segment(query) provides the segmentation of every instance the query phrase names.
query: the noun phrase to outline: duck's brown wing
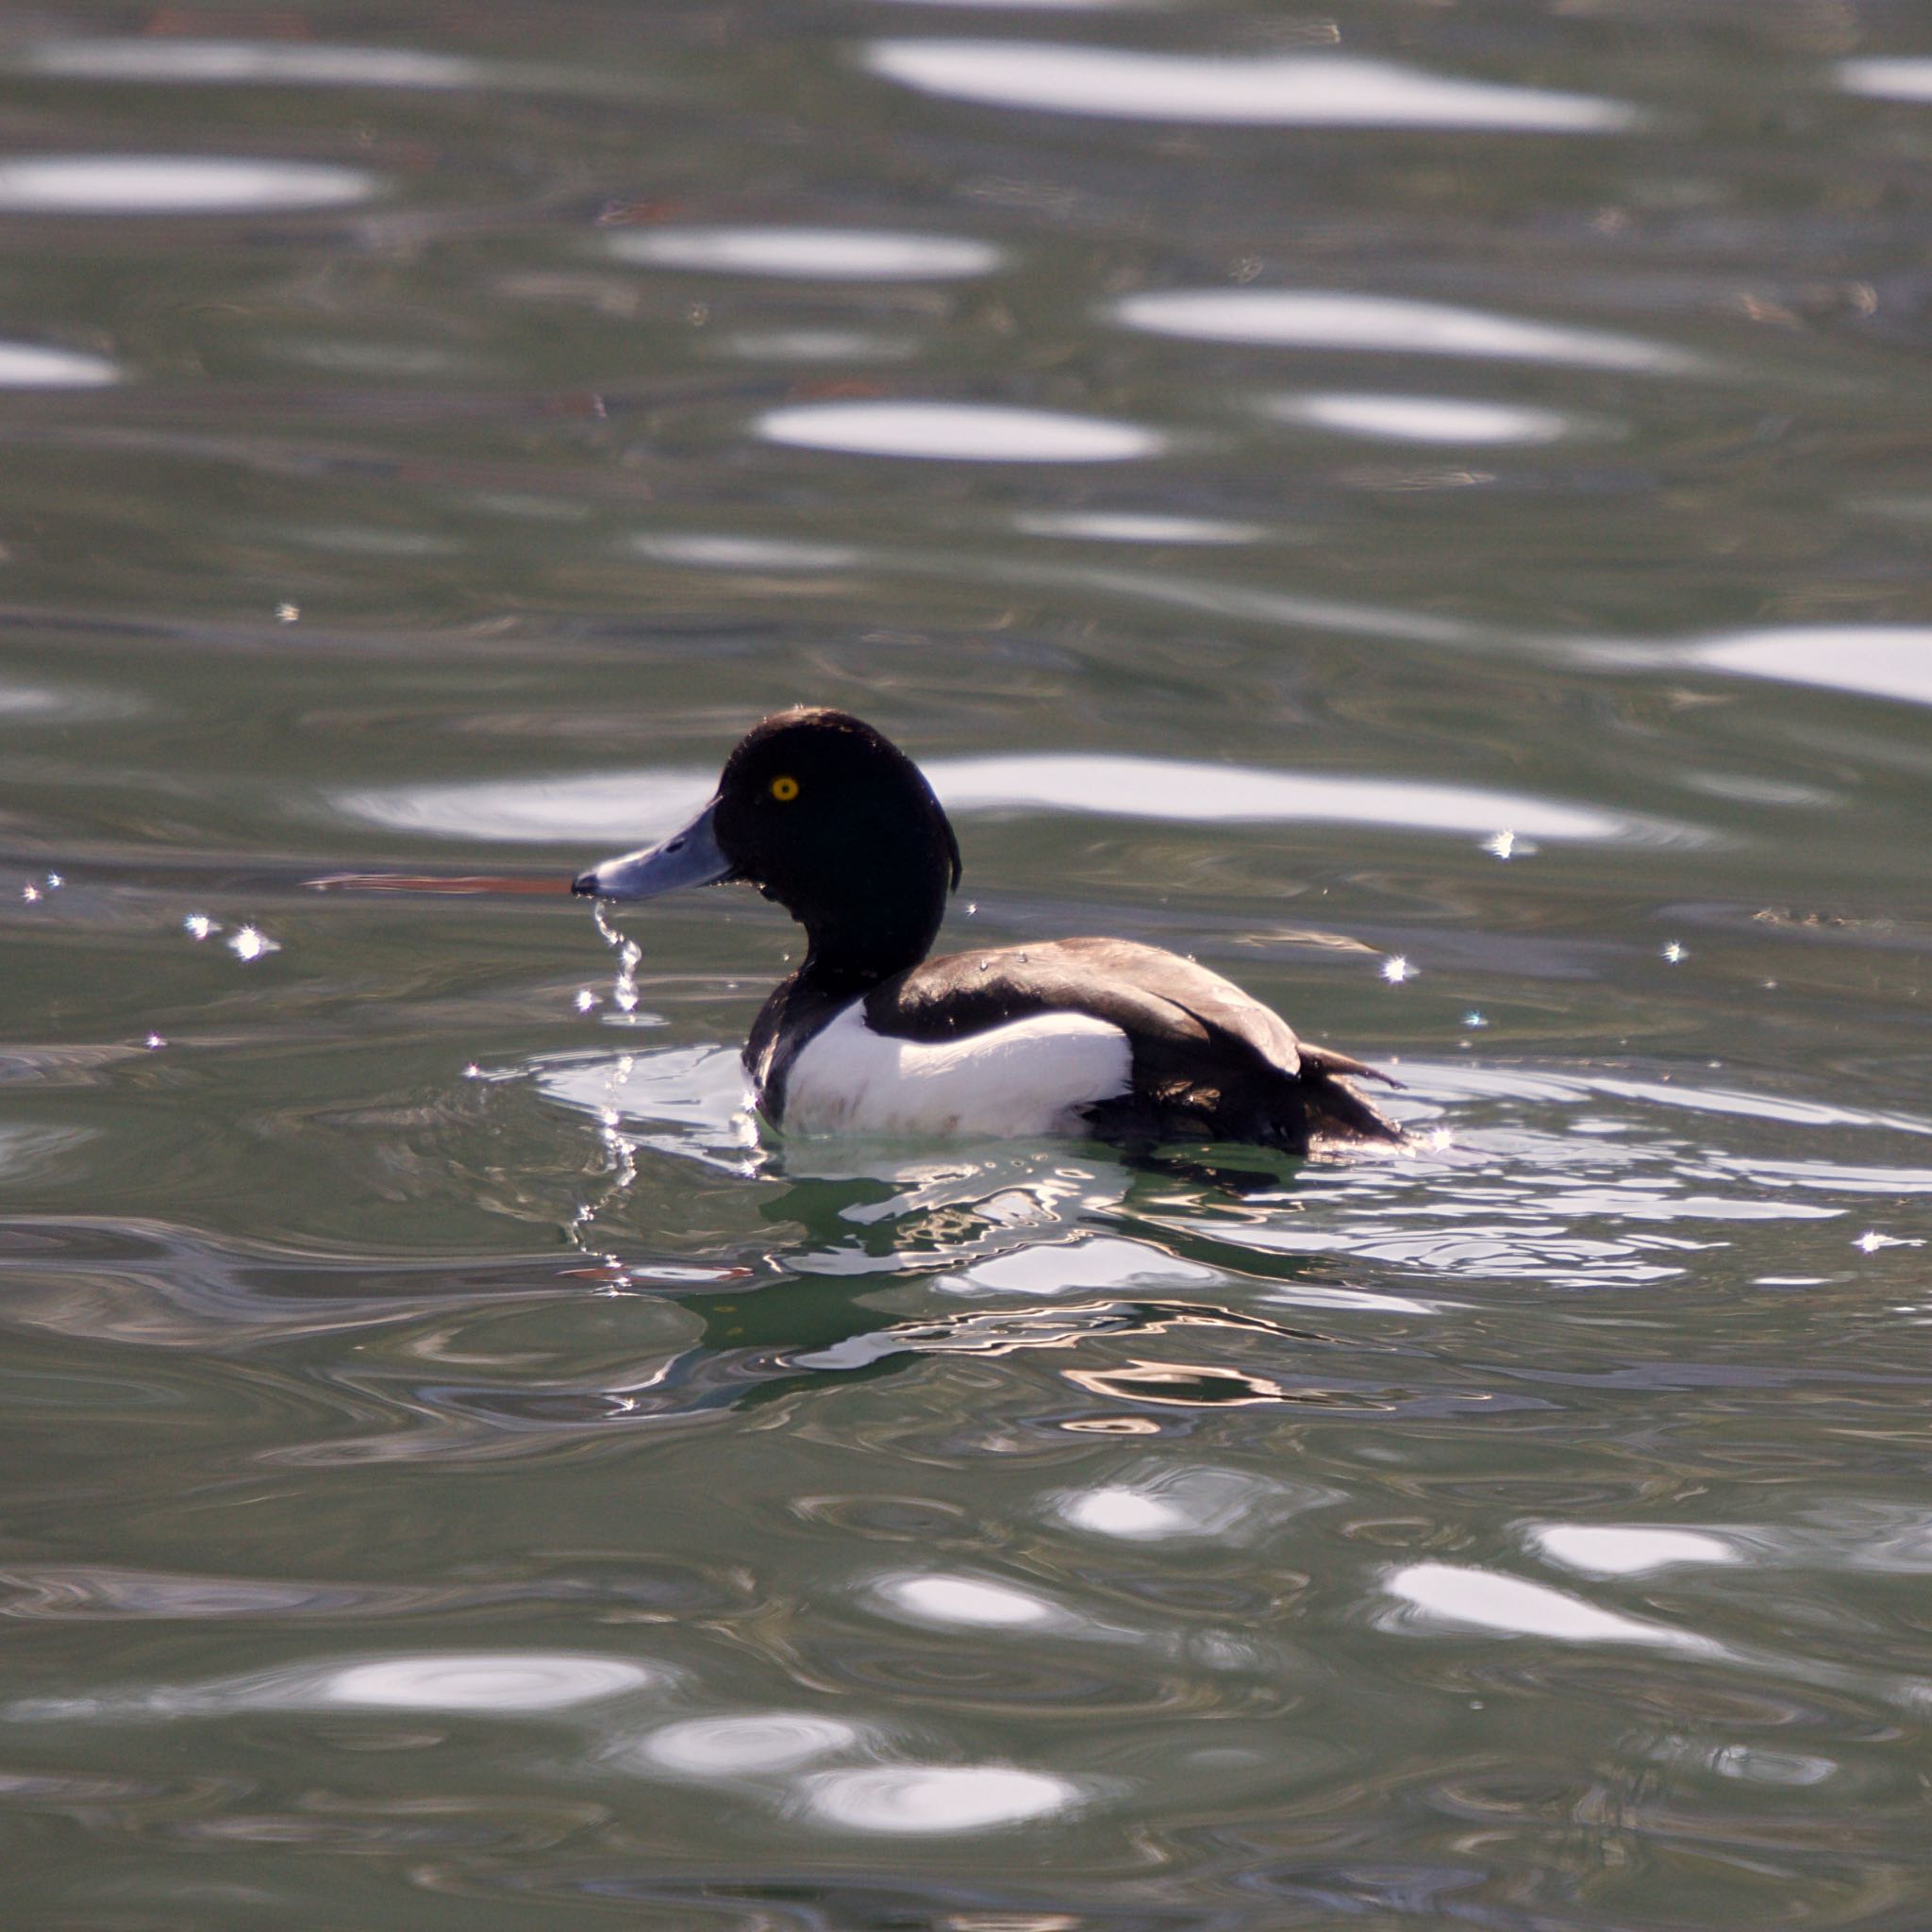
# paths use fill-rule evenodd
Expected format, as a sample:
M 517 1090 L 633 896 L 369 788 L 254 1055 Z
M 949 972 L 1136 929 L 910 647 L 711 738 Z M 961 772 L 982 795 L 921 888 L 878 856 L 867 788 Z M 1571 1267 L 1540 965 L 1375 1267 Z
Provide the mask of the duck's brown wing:
M 1132 1083 L 1129 1092 L 1091 1110 L 1097 1130 L 1128 1138 L 1207 1138 L 1246 1141 L 1303 1151 L 1313 1137 L 1401 1141 L 1402 1131 L 1345 1083 L 1344 1074 L 1389 1079 L 1347 1056 L 1302 1043 L 1277 1013 L 1218 974 L 1173 952 L 1116 939 L 1090 938 L 950 955 L 925 961 L 868 993 L 865 1016 L 874 1032 L 922 1041 L 960 1038 L 1045 1010 L 1085 1013 L 1120 1027 L 1132 1048 Z

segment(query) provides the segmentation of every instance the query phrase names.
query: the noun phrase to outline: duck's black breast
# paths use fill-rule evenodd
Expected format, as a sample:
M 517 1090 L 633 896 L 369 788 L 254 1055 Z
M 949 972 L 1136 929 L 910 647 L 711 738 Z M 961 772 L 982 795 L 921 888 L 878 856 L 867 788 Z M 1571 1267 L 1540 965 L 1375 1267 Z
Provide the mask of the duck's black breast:
M 1033 1015 L 1083 1014 L 1120 1029 L 1131 1051 L 1131 1080 L 1126 1092 L 1086 1109 L 1087 1122 L 1098 1134 L 1125 1139 L 1206 1138 L 1246 1141 L 1302 1151 L 1313 1136 L 1398 1141 L 1402 1132 L 1340 1077 L 1344 1074 L 1387 1078 L 1345 1056 L 1301 1042 L 1278 1014 L 1218 974 L 1172 952 L 1118 939 L 1082 938 L 1019 947 L 960 953 L 927 960 L 873 989 L 863 999 L 867 1025 L 875 1035 L 915 1041 L 958 1041 Z

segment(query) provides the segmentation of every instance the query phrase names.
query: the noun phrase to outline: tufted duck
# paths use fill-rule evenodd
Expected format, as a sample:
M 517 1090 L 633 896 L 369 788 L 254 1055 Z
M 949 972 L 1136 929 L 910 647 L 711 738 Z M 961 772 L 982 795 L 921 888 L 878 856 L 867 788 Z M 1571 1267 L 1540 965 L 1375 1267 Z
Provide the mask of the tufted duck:
M 804 708 L 763 720 L 729 754 L 715 798 L 684 828 L 656 846 L 606 861 L 574 880 L 574 892 L 612 900 L 648 899 L 681 888 L 743 880 L 786 908 L 807 931 L 806 961 L 764 1003 L 743 1053 L 757 1108 L 771 1121 L 807 1131 L 1019 1136 L 1068 1131 L 1135 1142 L 1200 1138 L 1252 1142 L 1300 1153 L 1321 1138 L 1401 1141 L 1403 1133 L 1341 1076 L 1389 1078 L 1345 1055 L 1302 1043 L 1276 1014 L 1222 976 L 1168 950 L 1095 937 L 926 958 L 962 866 L 954 830 L 923 774 L 869 724 L 838 710 Z

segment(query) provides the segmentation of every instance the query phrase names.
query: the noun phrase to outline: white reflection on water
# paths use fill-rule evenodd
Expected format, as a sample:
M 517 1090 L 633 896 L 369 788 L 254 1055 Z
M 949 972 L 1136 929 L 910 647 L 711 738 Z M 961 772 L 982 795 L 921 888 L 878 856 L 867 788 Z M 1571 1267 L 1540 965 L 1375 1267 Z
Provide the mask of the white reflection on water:
M 1331 53 L 1209 57 L 1068 44 L 929 39 L 874 42 L 863 57 L 870 71 L 924 92 L 992 105 L 1102 117 L 1224 125 L 1397 126 L 1571 133 L 1606 132 L 1632 127 L 1642 117 L 1627 104 L 1564 92 L 1449 78 L 1384 61 Z
M 1845 625 L 1770 628 L 1707 639 L 1691 646 L 1681 656 L 1682 662 L 1703 668 L 1923 704 L 1932 704 L 1932 626 Z
M 1711 1167 L 1770 1188 L 1805 1187 L 1839 1193 L 1932 1194 L 1932 1169 L 1855 1165 L 1816 1159 L 1797 1160 L 1707 1152 L 1703 1158 Z
M 86 388 L 109 386 L 121 380 L 122 373 L 110 359 L 82 352 L 32 344 L 0 341 L 0 388 Z
M 617 1166 L 614 1192 L 623 1193 L 635 1154 L 642 1147 L 671 1153 L 736 1174 L 743 1174 L 757 1132 L 747 1110 L 746 1078 L 736 1048 L 695 1046 L 646 1053 L 596 1051 L 536 1058 L 526 1068 L 545 1097 L 594 1120 Z M 604 1016 L 603 1025 L 619 1029 L 663 1024 L 658 1016 L 620 1009 Z M 598 1203 L 587 1210 L 588 1221 L 603 1210 Z
M 75 1150 L 97 1138 L 98 1128 L 39 1126 L 0 1121 L 0 1172 L 13 1184 L 42 1177 L 60 1169 Z
M 1163 4 L 1163 0 L 890 0 L 890 4 L 938 8 L 957 8 L 993 11 L 1036 12 L 1091 12 Z
M 1385 1621 L 1385 1627 L 1405 1633 L 1432 1628 L 1547 1639 L 1564 1642 L 1633 1645 L 1677 1651 L 1687 1656 L 1722 1657 L 1724 1648 L 1708 1639 L 1598 1607 L 1564 1591 L 1493 1571 L 1439 1563 L 1420 1563 L 1394 1570 L 1385 1578 L 1385 1589 L 1402 1608 Z
M 61 693 L 46 688 L 0 682 L 0 718 L 9 721 L 58 717 L 71 712 L 71 701 Z
M 756 420 L 754 430 L 762 440 L 787 446 L 861 455 L 972 461 L 1063 462 L 1120 461 L 1151 457 L 1165 447 L 1166 439 L 1157 431 L 1133 424 L 1059 412 L 971 403 L 854 401 L 799 405 L 770 411 Z
M 622 260 L 649 266 L 800 279 L 874 281 L 963 278 L 987 274 L 1000 263 L 1000 248 L 970 238 L 850 229 L 767 226 L 692 226 L 656 228 L 616 233 L 608 240 L 608 252 Z
M 1872 97 L 1919 102 L 1932 102 L 1932 58 L 1901 57 L 1856 58 L 1840 62 L 1837 72 L 1840 83 L 1846 92 Z
M 1161 569 L 1133 568 L 1110 558 L 1101 561 L 1049 559 L 1010 548 L 975 562 L 987 581 L 1012 587 L 1073 591 L 1085 599 L 1099 596 L 1267 628 L 1271 635 L 1286 628 L 1422 642 L 1463 649 L 1524 651 L 1531 641 L 1513 639 L 1491 623 L 1476 624 L 1437 614 L 1261 588 Z M 861 558 L 871 571 L 955 581 L 963 565 L 958 551 L 928 554 L 874 547 Z M 1214 526 L 1209 520 L 1160 518 L 1113 530 L 1104 513 L 1090 530 L 1096 540 L 1163 541 L 1175 525 L 1196 536 Z M 1057 528 L 1051 512 L 1033 534 L 1088 534 L 1084 513 L 1073 512 Z M 661 548 L 655 553 L 668 560 L 706 565 L 710 537 L 698 535 L 696 556 L 673 558 Z M 1633 649 L 1655 654 L 1656 647 L 1594 645 L 1596 657 L 1627 659 Z M 724 542 L 761 542 L 765 540 L 733 536 Z M 1227 530 L 1246 534 L 1245 526 L 1233 524 Z
M 1084 511 L 1023 513 L 1012 518 L 1012 528 L 1024 535 L 1099 541 L 1155 544 L 1235 545 L 1256 541 L 1267 533 L 1260 525 L 1224 520 L 1162 514 L 1091 510 Z
M 917 354 L 920 346 L 915 337 L 853 329 L 821 328 L 739 329 L 719 336 L 713 345 L 715 352 L 756 361 L 858 361 L 906 360 Z
M 477 359 L 440 346 L 394 341 L 354 341 L 340 339 L 284 337 L 263 346 L 275 356 L 299 365 L 337 373 L 413 379 L 479 375 L 488 366 Z M 557 507 L 569 515 L 575 507 Z
M 1100 1289 L 1118 1291 L 1144 1287 L 1204 1288 L 1224 1283 L 1225 1277 L 1214 1270 L 1168 1253 L 1150 1243 L 1115 1237 L 1082 1234 L 1070 1240 L 1031 1241 L 974 1262 L 961 1274 L 940 1277 L 934 1286 L 950 1292 L 1009 1293 L 1054 1296 Z
M 634 1663 L 591 1656 L 561 1654 L 441 1654 L 348 1666 L 317 1682 L 321 1702 L 370 1707 L 494 1711 L 562 1708 L 641 1689 L 651 1680 L 651 1674 Z
M 1675 375 L 1700 367 L 1701 359 L 1676 347 L 1622 334 L 1541 322 L 1436 303 L 1334 291 L 1243 288 L 1152 291 L 1124 297 L 1113 306 L 1114 318 L 1128 327 L 1164 336 L 1256 345 L 1399 353 L 1517 361 Z
M 858 1749 L 867 1740 L 859 1728 L 841 1720 L 806 1713 L 771 1711 L 747 1714 L 697 1718 L 666 1725 L 648 1734 L 634 1750 L 640 1762 L 689 1777 L 734 1777 L 788 1771 L 834 1753 Z
M 412 49 L 318 43 L 298 41 L 262 42 L 164 36 L 149 38 L 85 38 L 47 40 L 27 50 L 26 64 L 41 75 L 107 81 L 320 85 L 434 90 L 470 89 L 486 83 L 489 70 L 464 58 Z
M 1782 1122 L 1793 1125 L 1877 1127 L 1916 1134 L 1932 1133 L 1932 1122 L 1893 1112 L 1868 1111 L 1827 1103 L 1676 1082 L 1666 1083 L 1604 1075 L 1591 1077 L 1583 1084 L 1599 1092 L 1646 1101 L 1659 1106 Z
M 1571 1074 L 1512 1067 L 1485 1067 L 1463 1062 L 1437 1064 L 1428 1070 L 1432 1095 L 1441 1100 L 1502 1097 L 1544 1103 L 1581 1102 L 1598 1093 L 1640 1100 L 1658 1106 L 1780 1122 L 1790 1125 L 1874 1128 L 1922 1135 L 1932 1134 L 1932 1120 L 1893 1111 L 1868 1110 L 1779 1094 L 1697 1084 L 1687 1079 L 1643 1080 L 1618 1074 Z M 1763 1185 L 1754 1173 L 1755 1200 Z
M 1071 1781 L 1006 1765 L 955 1766 L 901 1765 L 816 1774 L 804 1781 L 804 1808 L 817 1822 L 862 1831 L 908 1835 L 951 1834 L 1024 1824 L 1071 1810 L 1083 1801 L 1082 1788 Z
M 429 1653 L 298 1668 L 181 1687 L 159 1686 L 122 1695 L 25 1700 L 8 1707 L 8 1715 L 19 1721 L 90 1721 L 94 1719 L 213 1715 L 250 1710 L 397 1709 L 478 1712 L 496 1715 L 564 1709 L 641 1690 L 659 1678 L 660 1672 L 630 1661 L 579 1653 L 547 1652 Z
M 642 556 L 689 567 L 755 571 L 811 572 L 846 568 L 862 560 L 863 553 L 852 547 L 777 539 L 743 537 L 721 533 L 665 533 L 640 535 L 631 540 L 631 547 Z
M 1049 1507 L 1064 1524 L 1086 1534 L 1126 1541 L 1148 1542 L 1227 1538 L 1239 1531 L 1252 1538 L 1284 1516 L 1335 1498 L 1334 1492 L 1269 1481 L 1238 1471 L 1206 1466 L 1149 1463 L 1121 1473 L 1121 1479 L 1089 1489 L 1062 1492 L 1051 1499 Z
M 1601 1576 L 1642 1574 L 1679 1565 L 1733 1565 L 1742 1560 L 1738 1550 L 1725 1541 L 1708 1533 L 1682 1528 L 1641 1525 L 1531 1524 L 1524 1532 L 1527 1543 L 1547 1560 L 1584 1574 Z
M 1047 1598 L 1006 1583 L 966 1575 L 937 1574 L 907 1574 L 877 1578 L 869 1592 L 880 1608 L 913 1622 L 941 1627 L 991 1629 L 1046 1628 L 1067 1625 L 1076 1621 L 1070 1613 Z
M 1314 392 L 1271 399 L 1264 407 L 1273 419 L 1370 440 L 1441 444 L 1536 444 L 1557 441 L 1575 428 L 1574 420 L 1557 411 L 1541 408 L 1430 396 L 1369 393 Z
M 376 191 L 375 178 L 363 171 L 318 163 L 179 156 L 98 155 L 0 159 L 0 211 L 125 215 L 291 211 L 344 206 L 365 200 Z
M 1780 1787 L 1813 1787 L 1835 1775 L 1842 1768 L 1832 1758 L 1819 1755 L 1774 1752 L 1734 1743 L 1710 1751 L 1706 1761 L 1717 1775 Z
M 928 769 L 945 804 L 964 809 L 1029 807 L 1179 822 L 1335 822 L 1452 832 L 1486 832 L 1501 821 L 1515 824 L 1530 834 L 1558 840 L 1610 840 L 1629 835 L 1635 823 L 1605 810 L 1475 788 L 1363 776 L 1265 771 L 1189 761 L 1088 755 L 1023 756 L 939 762 Z
M 1075 754 L 937 760 L 924 768 L 948 810 L 1031 808 L 1180 823 L 1345 823 L 1467 835 L 1509 822 L 1525 837 L 1598 841 L 1658 837 L 1667 828 L 1595 808 L 1469 787 L 1363 776 L 1270 771 L 1158 758 Z M 674 828 L 715 786 L 709 773 L 638 772 L 344 791 L 333 794 L 333 808 L 351 817 L 421 834 L 465 839 L 558 842 L 643 840 Z

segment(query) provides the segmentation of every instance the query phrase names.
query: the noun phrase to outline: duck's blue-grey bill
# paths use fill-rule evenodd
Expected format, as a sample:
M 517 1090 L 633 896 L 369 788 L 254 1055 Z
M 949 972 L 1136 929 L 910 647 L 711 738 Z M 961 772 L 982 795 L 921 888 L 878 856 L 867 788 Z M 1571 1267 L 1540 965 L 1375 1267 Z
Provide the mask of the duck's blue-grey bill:
M 574 879 L 572 889 L 575 894 L 615 900 L 642 900 L 688 888 L 724 882 L 735 876 L 735 867 L 718 845 L 714 824 L 715 798 L 685 827 L 655 846 L 607 860 Z

